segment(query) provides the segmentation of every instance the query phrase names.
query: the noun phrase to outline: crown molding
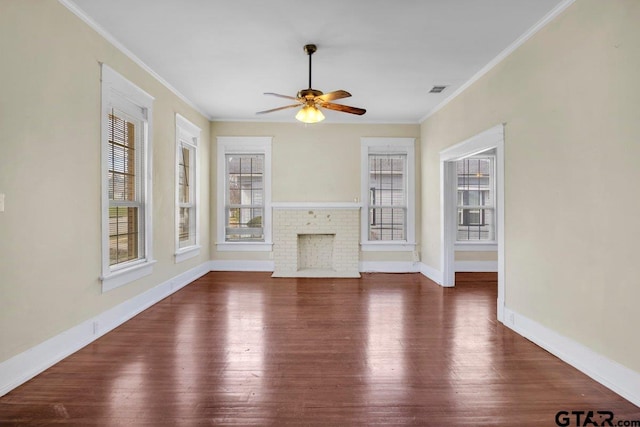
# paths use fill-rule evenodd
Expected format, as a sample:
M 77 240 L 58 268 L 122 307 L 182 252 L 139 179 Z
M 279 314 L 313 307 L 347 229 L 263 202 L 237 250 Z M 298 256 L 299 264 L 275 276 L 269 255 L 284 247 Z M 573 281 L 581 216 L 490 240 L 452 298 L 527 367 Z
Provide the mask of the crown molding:
M 212 120 L 211 116 L 205 112 L 189 99 L 159 75 L 150 67 L 120 42 L 109 32 L 90 17 L 71 0 L 59 0 L 57 1 L 65 7 L 84 22 L 106 40 L 153 77 L 174 94 L 188 105 L 210 121 Z
M 449 96 L 440 103 L 419 120 L 419 124 L 423 122 L 443 108 L 464 91 L 490 71 L 501 62 L 553 20 L 566 9 L 573 4 L 576 0 L 564 0 L 548 13 L 538 22 L 500 53 L 491 61 L 481 69 Z

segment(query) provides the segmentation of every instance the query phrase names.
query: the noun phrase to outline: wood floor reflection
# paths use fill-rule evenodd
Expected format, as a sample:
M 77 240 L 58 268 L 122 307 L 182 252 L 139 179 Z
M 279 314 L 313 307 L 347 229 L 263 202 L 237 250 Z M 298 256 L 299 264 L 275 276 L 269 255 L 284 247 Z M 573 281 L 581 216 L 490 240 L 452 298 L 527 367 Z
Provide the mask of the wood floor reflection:
M 0 425 L 88 425 L 149 426 L 172 425 L 305 425 L 554 426 L 557 411 L 605 410 L 614 412 L 616 419 L 640 420 L 640 409 L 496 322 L 496 284 L 494 275 L 461 275 L 456 289 L 443 289 L 419 274 L 364 274 L 362 279 L 273 279 L 266 273 L 209 273 L 0 399 Z

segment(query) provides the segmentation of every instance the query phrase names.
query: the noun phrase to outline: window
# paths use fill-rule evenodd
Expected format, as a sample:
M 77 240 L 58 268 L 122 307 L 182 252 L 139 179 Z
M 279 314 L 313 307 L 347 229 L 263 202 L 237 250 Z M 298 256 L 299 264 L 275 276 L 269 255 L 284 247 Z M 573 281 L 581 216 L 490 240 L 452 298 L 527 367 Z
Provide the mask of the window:
M 151 182 L 149 178 L 150 138 L 150 121 L 153 98 L 125 79 L 119 74 L 104 64 L 102 70 L 102 183 L 103 211 L 102 218 L 103 240 L 103 263 L 102 273 L 103 291 L 109 290 L 151 273 L 151 264 L 150 201 Z
M 264 233 L 262 222 L 264 207 L 264 154 L 226 154 L 227 178 L 225 203 L 226 226 L 225 241 L 264 241 Z
M 368 240 L 375 241 L 392 241 L 405 240 L 407 210 L 406 201 L 406 170 L 407 156 L 403 154 L 369 154 L 368 158 L 369 168 L 369 225 Z
M 267 137 L 218 137 L 218 250 L 271 250 L 270 170 L 271 138 Z
M 467 242 L 478 241 L 491 242 L 495 241 L 494 168 L 494 157 L 490 155 L 476 155 L 456 162 L 457 176 L 457 231 L 456 238 L 458 242 Z
M 415 177 L 414 166 L 414 138 L 363 138 L 361 142 L 362 150 L 362 199 L 363 203 L 362 218 L 362 250 L 414 250 L 415 243 L 414 228 L 415 219 L 414 204 L 414 181 Z
M 197 256 L 199 252 L 198 232 L 197 185 L 198 143 L 200 136 L 200 129 L 180 115 L 176 113 L 176 246 L 175 258 L 177 262 Z

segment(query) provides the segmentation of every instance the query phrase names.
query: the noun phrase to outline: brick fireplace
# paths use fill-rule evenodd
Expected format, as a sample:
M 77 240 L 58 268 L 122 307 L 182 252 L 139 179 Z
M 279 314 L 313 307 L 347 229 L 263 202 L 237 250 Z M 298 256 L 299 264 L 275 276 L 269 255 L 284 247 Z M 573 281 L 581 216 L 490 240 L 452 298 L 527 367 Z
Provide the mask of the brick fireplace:
M 273 203 L 273 238 L 274 270 L 273 277 L 359 277 L 359 249 L 360 205 L 353 203 Z

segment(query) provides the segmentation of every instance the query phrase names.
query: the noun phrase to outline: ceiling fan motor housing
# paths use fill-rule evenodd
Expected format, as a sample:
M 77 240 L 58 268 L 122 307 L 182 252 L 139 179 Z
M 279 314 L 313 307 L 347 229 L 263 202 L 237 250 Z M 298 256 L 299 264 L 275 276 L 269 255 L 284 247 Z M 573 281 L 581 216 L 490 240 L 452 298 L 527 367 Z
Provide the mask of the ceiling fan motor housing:
M 318 96 L 323 95 L 323 92 L 321 91 L 309 88 L 310 89 L 306 89 L 300 90 L 297 94 L 297 98 L 302 99 L 311 100 Z

